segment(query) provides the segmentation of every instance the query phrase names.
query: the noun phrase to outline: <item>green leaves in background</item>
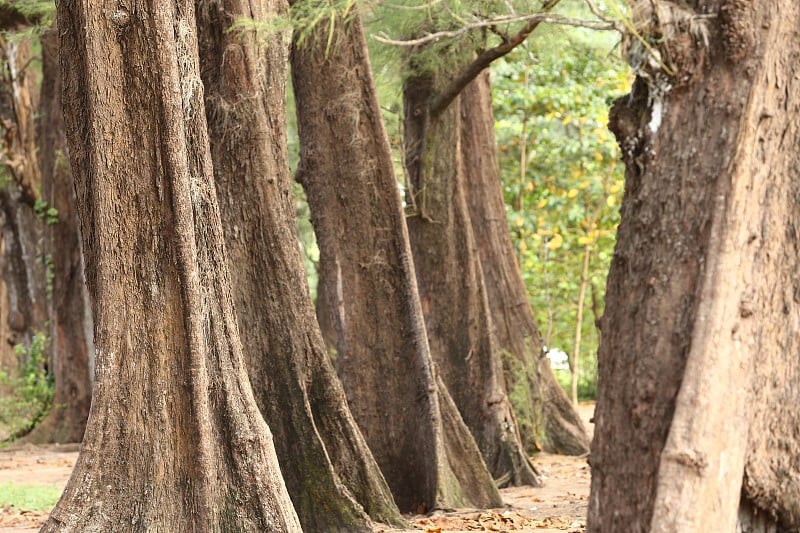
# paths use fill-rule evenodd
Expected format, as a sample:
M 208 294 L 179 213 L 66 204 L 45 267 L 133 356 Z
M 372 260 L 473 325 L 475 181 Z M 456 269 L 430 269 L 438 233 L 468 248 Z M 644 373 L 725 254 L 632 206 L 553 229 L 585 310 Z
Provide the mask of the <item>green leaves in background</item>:
M 548 28 L 506 58 L 496 63 L 492 68 L 498 150 L 510 228 L 533 308 L 547 346 L 571 355 L 574 343 L 578 298 L 582 275 L 583 258 L 587 248 L 590 254 L 586 307 L 582 327 L 580 396 L 592 396 L 595 388 L 598 333 L 594 323 L 602 312 L 606 276 L 613 251 L 624 177 L 615 140 L 607 128 L 608 110 L 613 99 L 627 93 L 631 79 L 627 69 L 613 53 L 613 36 L 596 32 Z M 563 385 L 569 375 L 559 375 Z

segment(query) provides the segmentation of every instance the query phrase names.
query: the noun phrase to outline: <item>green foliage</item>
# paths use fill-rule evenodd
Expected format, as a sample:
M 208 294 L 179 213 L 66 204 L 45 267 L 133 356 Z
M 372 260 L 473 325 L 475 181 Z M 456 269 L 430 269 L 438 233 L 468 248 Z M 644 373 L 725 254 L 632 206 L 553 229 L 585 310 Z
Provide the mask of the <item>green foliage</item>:
M 33 210 L 36 216 L 47 224 L 52 225 L 58 223 L 58 210 L 48 204 L 48 202 L 40 198 L 34 202 Z
M 395 0 L 386 2 L 378 2 L 366 11 L 364 15 L 370 29 L 370 34 L 382 41 L 406 41 L 423 37 L 430 34 L 444 32 L 442 36 L 420 46 L 399 46 L 395 44 L 386 44 L 374 48 L 376 63 L 391 64 L 405 76 L 412 74 L 423 75 L 430 72 L 457 72 L 464 66 L 465 58 L 470 58 L 470 52 L 479 52 L 497 46 L 520 31 L 526 23 L 519 15 L 533 14 L 543 11 L 543 2 L 536 0 Z M 505 16 L 509 21 L 488 26 L 484 24 L 487 20 Z
M 36 485 L 18 484 L 11 482 L 0 484 L 0 507 L 13 506 L 20 510 L 33 511 L 49 511 L 54 507 L 60 497 L 62 491 L 59 486 L 51 485 Z
M 49 346 L 49 338 L 44 332 L 38 332 L 32 339 L 30 345 L 17 344 L 15 351 L 20 365 L 16 375 L 12 375 L 0 370 L 0 388 L 5 389 L 7 394 L 0 395 L 0 423 L 13 436 L 25 434 L 43 419 L 52 403 L 54 391 L 53 376 L 46 372 L 47 354 Z
M 292 24 L 290 18 L 286 15 L 275 13 L 269 13 L 267 20 L 257 20 L 247 17 L 240 17 L 236 19 L 234 23 L 227 31 L 241 35 L 248 33 L 254 34 L 255 38 L 263 42 L 267 42 L 276 35 L 287 34 L 292 30 Z
M 582 328 L 580 393 L 590 396 L 595 389 L 596 353 L 599 338 L 594 321 L 601 315 L 606 276 L 613 250 L 624 177 L 616 143 L 607 129 L 607 111 L 614 98 L 627 92 L 630 81 L 628 70 L 609 53 L 615 43 L 605 37 L 585 31 L 564 32 L 548 28 L 530 42 L 493 66 L 494 99 L 499 156 L 510 227 L 530 299 L 547 347 L 572 354 L 575 335 L 578 297 L 582 276 L 582 263 L 586 247 L 590 252 L 587 293 Z
M 356 0 L 302 0 L 294 3 L 291 8 L 291 19 L 295 32 L 295 40 L 298 46 L 307 45 L 307 40 L 312 37 L 321 36 L 325 39 L 325 54 L 329 54 L 332 48 L 337 44 L 334 38 L 336 29 L 350 17 L 357 13 L 356 8 L 357 4 Z

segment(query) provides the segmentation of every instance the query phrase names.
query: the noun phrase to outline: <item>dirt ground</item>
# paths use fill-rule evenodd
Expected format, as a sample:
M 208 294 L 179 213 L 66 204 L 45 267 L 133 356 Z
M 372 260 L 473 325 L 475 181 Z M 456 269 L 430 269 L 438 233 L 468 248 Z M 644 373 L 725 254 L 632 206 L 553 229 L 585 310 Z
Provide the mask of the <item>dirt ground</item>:
M 587 459 L 539 454 L 534 459 L 534 463 L 545 481 L 542 488 L 515 487 L 501 490 L 507 508 L 491 510 L 471 510 L 465 509 L 447 513 L 437 512 L 427 516 L 408 517 L 416 531 L 431 533 L 486 531 L 531 531 L 537 533 L 550 533 L 563 532 L 582 533 L 585 529 L 590 481 L 590 472 Z M 0 484 L 48 485 L 64 488 L 78 455 L 78 445 L 42 446 L 23 444 L 0 449 Z M 30 511 L 13 507 L 0 507 L 0 532 L 35 532 L 43 524 L 49 514 L 45 511 Z M 591 436 L 593 425 L 588 422 L 594 412 L 594 404 L 587 403 L 579 406 L 579 411 Z M 375 532 L 389 533 L 393 529 L 379 528 Z

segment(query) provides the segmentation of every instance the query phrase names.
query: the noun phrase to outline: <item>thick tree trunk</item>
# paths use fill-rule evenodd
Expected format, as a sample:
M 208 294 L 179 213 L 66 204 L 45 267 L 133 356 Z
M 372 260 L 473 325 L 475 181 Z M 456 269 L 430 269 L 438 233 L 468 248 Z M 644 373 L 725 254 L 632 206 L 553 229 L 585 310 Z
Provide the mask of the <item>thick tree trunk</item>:
M 431 116 L 430 101 L 446 80 L 420 76 L 406 79 L 404 91 L 405 120 L 404 125 L 406 166 L 411 187 L 407 200 L 411 214 L 408 225 L 422 304 L 431 351 L 442 372 L 444 380 L 464 420 L 478 443 L 489 470 L 501 486 L 507 484 L 539 484 L 538 477 L 524 450 L 505 386 L 500 349 L 494 333 L 486 286 L 465 195 L 465 165 L 461 135 L 461 114 L 458 99 L 436 116 Z
M 300 531 L 300 526 L 279 471 L 269 429 L 258 411 L 249 383 L 231 295 L 227 259 L 213 178 L 198 60 L 194 5 L 189 0 L 162 1 L 98 10 L 85 3 L 58 3 L 66 128 L 75 179 L 86 264 L 86 275 L 95 317 L 96 377 L 91 411 L 79 459 L 64 493 L 42 531 L 109 531 L 121 528 L 136 531 Z
M 57 31 L 53 29 L 43 34 L 40 39 L 42 52 L 42 81 L 37 132 L 37 144 L 42 180 L 43 199 L 58 212 L 56 223 L 48 223 L 45 232 L 48 257 L 50 302 L 51 372 L 55 379 L 53 402 L 48 414 L 28 438 L 35 442 L 78 442 L 82 440 L 91 401 L 91 387 L 89 366 L 93 340 L 85 335 L 91 328 L 91 314 L 85 311 L 86 300 L 78 217 L 75 208 L 74 190 L 69 164 L 61 103 L 61 80 Z
M 672 88 L 638 78 L 632 94 L 615 103 L 610 123 L 621 144 L 627 168 L 625 197 L 615 254 L 609 278 L 599 365 L 599 396 L 593 449 L 589 528 L 593 531 L 768 531 L 775 529 L 800 530 L 800 472 L 797 455 L 800 420 L 797 376 L 800 372 L 800 249 L 798 233 L 800 226 L 800 159 L 795 148 L 800 140 L 798 68 L 800 51 L 785 45 L 800 38 L 800 5 L 789 0 L 769 3 L 702 1 L 710 35 L 708 47 L 681 33 L 667 42 L 677 75 Z
M 494 334 L 503 360 L 506 387 L 516 415 L 522 440 L 529 452 L 540 450 L 552 453 L 579 455 L 588 452 L 588 440 L 580 418 L 556 380 L 544 351 L 540 333 L 536 325 L 509 233 L 496 151 L 489 71 L 487 70 L 467 86 L 461 94 L 461 137 L 468 205 L 485 281 Z
M 315 318 L 295 233 L 295 214 L 286 148 L 285 91 L 288 46 L 282 31 L 270 38 L 267 46 L 254 34 L 228 31 L 239 16 L 266 22 L 276 15 L 285 15 L 288 7 L 284 1 L 266 0 L 251 2 L 227 0 L 217 3 L 199 2 L 197 13 L 212 153 L 234 291 L 234 300 L 250 371 L 250 378 L 259 407 L 272 430 L 283 475 L 305 531 L 372 531 L 371 520 L 399 524 L 403 522 L 383 477 L 347 406 L 345 396 L 329 359 Z
M 443 385 L 438 380 L 429 349 L 406 228 L 389 145 L 378 104 L 361 23 L 356 13 L 350 12 L 335 21 L 332 50 L 326 54 L 328 23 L 318 23 L 317 32 L 293 47 L 292 68 L 301 145 L 301 162 L 296 176 L 306 190 L 320 250 L 320 278 L 318 288 L 321 320 L 331 324 L 332 341 L 337 353 L 337 363 L 351 408 L 402 510 L 411 511 L 463 506 L 492 508 L 503 504 L 475 443 Z

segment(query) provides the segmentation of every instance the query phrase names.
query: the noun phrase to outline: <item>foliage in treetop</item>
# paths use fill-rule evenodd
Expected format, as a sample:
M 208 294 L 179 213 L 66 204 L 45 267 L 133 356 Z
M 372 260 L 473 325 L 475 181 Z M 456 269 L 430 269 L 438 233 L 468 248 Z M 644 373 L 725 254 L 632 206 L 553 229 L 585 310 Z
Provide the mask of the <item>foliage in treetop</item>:
M 511 231 L 536 318 L 547 346 L 571 353 L 574 342 L 578 299 L 584 253 L 588 246 L 590 254 L 586 318 L 582 324 L 581 367 L 587 371 L 581 386 L 585 394 L 593 389 L 598 335 L 593 321 L 602 313 L 605 280 L 614 246 L 624 175 L 615 140 L 607 129 L 608 109 L 613 99 L 626 93 L 631 81 L 628 69 L 613 55 L 614 37 L 607 34 L 549 27 L 510 55 L 494 64 L 492 71 L 498 152 Z

